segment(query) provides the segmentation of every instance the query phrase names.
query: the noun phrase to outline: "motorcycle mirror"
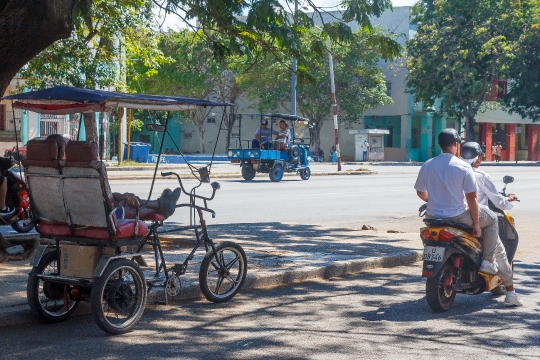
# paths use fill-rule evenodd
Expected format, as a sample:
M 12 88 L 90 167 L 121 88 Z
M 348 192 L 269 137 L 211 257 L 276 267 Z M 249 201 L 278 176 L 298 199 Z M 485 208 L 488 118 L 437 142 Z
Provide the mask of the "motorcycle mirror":
M 512 183 L 514 180 L 515 179 L 511 176 L 507 176 L 509 175 L 503 177 L 503 182 L 506 184 Z

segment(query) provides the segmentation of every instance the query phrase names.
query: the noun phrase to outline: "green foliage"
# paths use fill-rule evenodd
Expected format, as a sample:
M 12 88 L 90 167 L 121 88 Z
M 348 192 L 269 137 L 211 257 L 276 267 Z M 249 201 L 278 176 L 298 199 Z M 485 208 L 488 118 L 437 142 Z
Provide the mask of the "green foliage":
M 166 95 L 184 96 L 205 99 L 212 99 L 222 101 L 233 101 L 239 94 L 233 95 L 237 90 L 233 73 L 232 77 L 228 66 L 228 61 L 235 61 L 235 56 L 230 56 L 226 59 L 215 58 L 215 44 L 230 42 L 228 38 L 214 34 L 203 34 L 202 31 L 195 32 L 185 29 L 178 32 L 171 32 L 160 35 L 158 45 L 159 51 L 169 60 L 160 65 L 156 71 L 149 73 L 146 66 L 138 64 L 130 70 L 140 75 L 131 77 L 129 85 L 132 90 L 137 92 Z M 183 112 L 182 117 L 196 124 L 198 128 L 201 152 L 204 152 L 204 122 L 212 111 L 211 107 L 203 108 L 199 107 L 193 110 Z M 207 40 L 209 35 L 212 41 Z
M 314 27 L 314 16 L 324 29 L 323 38 L 328 34 L 333 42 L 346 43 L 350 41 L 352 34 L 351 28 L 344 23 L 334 23 L 333 15 L 328 16 L 324 7 L 317 6 L 311 1 L 299 1 L 299 10 L 294 14 L 295 0 L 278 1 L 272 0 L 247 1 L 242 0 L 157 0 L 163 9 L 171 14 L 176 14 L 188 22 L 197 19 L 197 27 L 212 43 L 212 54 L 222 58 L 232 55 L 246 56 L 250 58 L 257 58 L 261 53 L 272 56 L 276 62 L 286 65 L 291 57 L 296 57 L 298 62 L 298 76 L 304 78 L 312 76 L 307 71 L 312 51 L 318 49 L 320 56 L 324 55 L 323 48 L 314 46 L 308 53 L 296 45 L 305 33 Z M 392 9 L 390 0 L 346 0 L 339 3 L 344 8 L 343 19 L 346 22 L 356 21 L 368 33 L 372 28 L 369 16 L 379 16 L 387 9 Z M 224 36 L 219 39 L 213 36 L 216 32 Z
M 152 43 L 152 35 L 144 28 L 149 28 L 152 15 L 151 8 L 152 4 L 151 0 L 82 0 L 76 9 L 75 16 L 75 30 L 69 39 L 58 41 L 42 52 L 29 63 L 21 72 L 21 76 L 28 80 L 24 86 L 34 89 L 57 85 L 68 85 L 86 88 L 111 87 L 119 90 L 123 88 L 123 77 L 120 61 L 122 57 L 122 47 L 139 50 L 138 60 L 148 63 L 157 63 L 165 61 Z
M 494 80 L 504 73 L 507 62 L 512 56 L 515 35 L 514 31 L 515 11 L 514 3 L 509 0 L 422 0 L 413 9 L 413 17 L 418 23 L 418 31 L 415 38 L 407 44 L 409 73 L 407 79 L 408 85 L 418 101 L 422 101 L 427 105 L 432 105 L 437 98 L 441 99 L 441 111 L 453 117 L 466 119 L 467 140 L 474 138 L 473 122 L 492 86 Z
M 505 74 L 510 79 L 508 93 L 503 102 L 511 112 L 515 112 L 524 117 L 529 117 L 535 122 L 540 121 L 540 8 L 538 0 L 521 1 L 518 16 L 519 22 L 516 21 L 513 25 L 518 28 L 520 32 L 513 56 L 510 61 Z
M 400 53 L 401 47 L 379 28 L 368 31 L 359 30 L 351 35 L 349 43 L 336 43 L 332 45 L 336 90 L 339 106 L 339 116 L 340 122 L 347 125 L 357 122 L 364 111 L 372 107 L 388 104 L 393 101 L 386 94 L 386 86 L 384 77 L 377 63 L 382 56 L 389 59 L 395 59 Z M 320 33 L 312 31 L 302 36 L 299 51 L 310 54 L 306 61 L 304 71 L 298 75 L 297 100 L 299 112 L 310 119 L 315 125 L 312 131 L 313 146 L 318 147 L 320 143 L 320 131 L 324 121 L 331 118 L 331 97 L 329 67 L 326 41 L 322 43 Z M 239 68 L 238 82 L 250 99 L 257 102 L 257 110 L 263 112 L 272 112 L 279 108 L 288 108 L 290 101 L 291 75 L 288 68 L 276 63 L 271 56 L 260 57 L 258 63 L 243 71 Z M 325 55 L 318 55 L 323 50 Z M 301 76 L 310 73 L 309 77 Z

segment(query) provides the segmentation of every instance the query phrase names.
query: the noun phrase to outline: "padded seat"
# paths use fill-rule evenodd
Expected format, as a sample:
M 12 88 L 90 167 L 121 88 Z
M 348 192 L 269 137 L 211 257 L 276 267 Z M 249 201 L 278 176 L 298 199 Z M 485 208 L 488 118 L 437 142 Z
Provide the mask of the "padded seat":
M 41 222 L 37 224 L 37 230 L 40 234 L 50 236 L 72 236 L 71 231 L 69 226 L 65 224 L 60 224 Z M 111 239 L 107 228 L 97 227 L 82 227 L 74 229 L 73 236 L 107 241 Z M 116 233 L 112 238 L 114 240 L 130 238 L 135 237 L 135 220 L 122 219 L 121 220 L 117 220 Z M 147 235 L 149 230 L 143 221 L 138 221 L 138 237 L 143 237 Z
M 97 227 L 84 227 L 80 228 L 76 228 L 74 231 L 74 236 L 82 237 L 101 240 L 107 240 L 111 239 L 107 228 Z M 116 234 L 112 238 L 113 240 L 131 238 L 135 237 L 135 220 L 127 219 L 121 219 L 117 220 L 116 229 Z M 138 232 L 137 237 L 143 237 L 147 235 L 149 230 L 146 225 L 143 221 L 138 221 Z
M 155 212 L 155 213 L 148 214 L 144 216 L 140 216 L 140 219 L 144 221 L 163 221 L 166 219 L 165 216 L 159 213 Z
M 52 140 L 30 140 L 27 144 L 27 158 L 21 161 L 24 168 L 29 167 L 52 168 L 59 169 L 64 165 L 64 161 L 62 159 L 58 159 L 58 146 L 56 142 Z

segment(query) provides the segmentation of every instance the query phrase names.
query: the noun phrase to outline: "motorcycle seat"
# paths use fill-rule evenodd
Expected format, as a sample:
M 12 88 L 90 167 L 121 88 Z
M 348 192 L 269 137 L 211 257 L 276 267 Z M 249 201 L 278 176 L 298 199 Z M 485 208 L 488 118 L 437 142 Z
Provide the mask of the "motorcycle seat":
M 443 219 L 431 218 L 429 219 L 423 219 L 424 223 L 429 227 L 445 227 L 443 226 L 453 227 L 468 233 L 472 234 L 473 231 L 472 228 L 464 224 L 451 221 Z

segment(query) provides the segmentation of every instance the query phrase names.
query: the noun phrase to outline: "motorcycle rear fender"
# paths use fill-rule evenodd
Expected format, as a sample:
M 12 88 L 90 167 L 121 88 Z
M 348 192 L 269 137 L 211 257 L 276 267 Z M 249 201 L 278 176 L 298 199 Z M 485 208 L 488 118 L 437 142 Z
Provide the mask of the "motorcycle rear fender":
M 429 241 L 425 241 L 424 246 L 433 246 L 445 248 L 443 259 L 441 262 L 428 261 L 424 261 L 423 264 L 422 276 L 428 278 L 437 276 L 450 257 L 455 254 L 464 255 L 472 261 L 479 267 L 482 259 L 482 249 L 477 247 L 471 248 L 468 239 L 457 237 L 451 242 Z

